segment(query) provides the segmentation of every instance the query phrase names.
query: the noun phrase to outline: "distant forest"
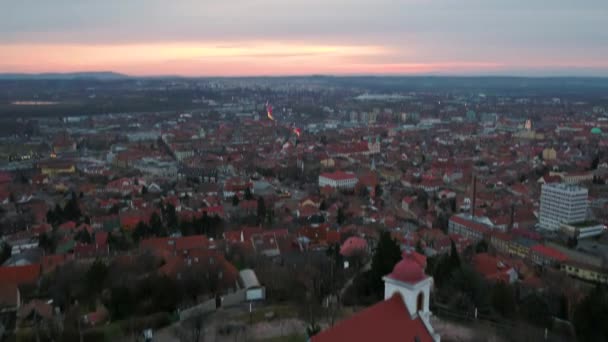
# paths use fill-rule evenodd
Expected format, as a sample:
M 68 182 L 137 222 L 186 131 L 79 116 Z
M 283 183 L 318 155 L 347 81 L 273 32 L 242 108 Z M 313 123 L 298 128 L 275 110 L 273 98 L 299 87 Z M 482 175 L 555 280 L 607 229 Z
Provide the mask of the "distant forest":
M 603 104 L 608 103 L 608 78 L 530 78 L 508 77 L 425 77 L 373 76 L 347 77 L 317 76 L 299 77 L 219 78 L 134 78 L 117 74 L 98 73 L 67 75 L 58 74 L 36 75 L 0 74 L 0 119 L 39 117 L 62 117 L 76 115 L 91 115 L 111 113 L 163 111 L 182 111 L 194 109 L 204 109 L 202 105 L 193 103 L 193 99 L 207 98 L 222 101 L 244 93 L 245 89 L 215 89 L 204 86 L 209 82 L 231 81 L 235 83 L 242 81 L 254 82 L 258 81 L 268 87 L 266 91 L 271 94 L 272 85 L 291 83 L 304 84 L 308 83 L 323 87 L 343 88 L 350 95 L 358 93 L 429 92 L 462 95 L 484 93 L 489 96 L 556 97 L 573 97 L 577 101 L 599 101 Z M 34 106 L 11 104 L 15 101 L 51 101 L 59 104 Z

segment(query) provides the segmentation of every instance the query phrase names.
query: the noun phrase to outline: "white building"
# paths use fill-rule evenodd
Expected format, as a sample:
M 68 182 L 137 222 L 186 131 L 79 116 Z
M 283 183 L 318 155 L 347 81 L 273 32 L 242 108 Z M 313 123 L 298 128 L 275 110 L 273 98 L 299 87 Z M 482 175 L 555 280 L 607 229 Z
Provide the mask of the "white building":
M 541 228 L 555 231 L 559 229 L 562 222 L 567 224 L 585 221 L 586 217 L 588 204 L 588 190 L 574 185 L 559 183 L 549 183 L 542 186 L 539 223 Z
M 342 189 L 354 189 L 358 181 L 357 175 L 349 172 L 337 171 L 332 173 L 323 173 L 319 175 L 319 187 L 329 186 L 333 188 Z
M 133 168 L 138 170 L 145 174 L 160 177 L 172 178 L 176 178 L 178 173 L 178 168 L 175 162 L 171 160 L 161 160 L 154 158 L 145 157 L 138 161 L 133 164 Z
M 407 251 L 403 256 L 403 260 L 396 264 L 391 273 L 383 277 L 385 289 L 384 300 L 356 313 L 347 319 L 311 337 L 310 342 L 357 341 L 379 341 L 386 342 L 409 341 L 441 342 L 441 336 L 434 329 L 431 323 L 432 314 L 429 307 L 431 288 L 434 280 L 423 272 L 427 261 Z

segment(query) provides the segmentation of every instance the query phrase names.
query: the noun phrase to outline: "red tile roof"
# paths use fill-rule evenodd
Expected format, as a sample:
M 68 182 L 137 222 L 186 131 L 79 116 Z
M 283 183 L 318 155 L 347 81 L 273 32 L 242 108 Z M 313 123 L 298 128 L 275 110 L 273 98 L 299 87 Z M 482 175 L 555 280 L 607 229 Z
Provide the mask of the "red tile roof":
M 405 196 L 407 197 L 404 197 L 402 201 L 407 204 L 409 205 L 409 204 L 413 203 L 414 199 L 414 198 L 410 196 Z
M 9 282 L 14 283 L 19 285 L 24 284 L 30 284 L 35 283 L 38 279 L 41 273 L 41 264 L 30 264 L 32 265 L 18 266 L 14 266 L 0 267 L 0 280 L 3 282 Z
M 450 221 L 454 221 L 453 222 L 464 226 L 472 230 L 474 230 L 483 234 L 486 234 L 491 231 L 488 227 L 483 224 L 455 215 L 450 218 Z
M 312 342 L 331 342 L 338 341 L 360 342 L 376 341 L 389 342 L 414 341 L 417 336 L 419 342 L 431 342 L 434 340 L 419 317 L 412 320 L 403 302 L 402 298 L 399 294 L 395 294 L 390 299 L 380 302 L 357 313 L 345 320 L 340 322 L 335 326 L 316 335 L 311 338 Z
M 76 222 L 72 221 L 68 221 L 64 223 L 63 223 L 60 225 L 59 225 L 58 229 L 63 230 L 74 230 L 76 227 Z
M 561 262 L 565 261 L 568 259 L 567 255 L 556 249 L 546 246 L 539 244 L 532 247 L 531 246 L 531 251 L 535 252 L 547 258 L 555 260 Z
M 489 280 L 500 280 L 508 282 L 509 278 L 507 272 L 513 268 L 498 258 L 490 255 L 486 253 L 478 253 L 473 258 L 473 262 L 475 270 Z
M 192 236 L 173 238 L 151 238 L 140 241 L 140 249 L 147 249 L 158 253 L 169 252 L 182 251 L 196 249 L 207 249 L 209 246 L 209 241 L 205 235 L 196 235 Z
M 19 305 L 19 293 L 17 284 L 13 283 L 6 282 L 5 284 L 3 281 L 0 285 L 0 308 L 9 307 L 15 307 Z
M 107 244 L 109 233 L 101 231 L 95 233 L 95 244 L 98 246 L 104 246 Z

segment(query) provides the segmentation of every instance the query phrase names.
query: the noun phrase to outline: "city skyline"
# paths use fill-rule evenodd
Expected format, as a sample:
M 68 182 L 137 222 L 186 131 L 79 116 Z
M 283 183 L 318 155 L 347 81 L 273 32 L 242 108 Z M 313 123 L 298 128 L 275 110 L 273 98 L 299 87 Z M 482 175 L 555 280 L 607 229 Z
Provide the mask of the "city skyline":
M 552 2 L 550 8 L 539 1 L 518 0 L 505 3 L 469 0 L 459 2 L 418 0 L 397 1 L 302 1 L 282 2 L 274 0 L 247 1 L 239 0 L 221 3 L 186 0 L 170 5 L 162 1 L 133 1 L 75 2 L 63 0 L 43 4 L 27 0 L 12 4 L 0 14 L 0 72 L 18 73 L 71 72 L 109 70 L 135 76 L 171 75 L 190 76 L 235 76 L 332 74 L 337 75 L 502 75 L 531 76 L 608 76 L 608 33 L 602 29 L 602 21 L 608 14 L 608 3 L 594 0 L 581 4 L 560 0 Z

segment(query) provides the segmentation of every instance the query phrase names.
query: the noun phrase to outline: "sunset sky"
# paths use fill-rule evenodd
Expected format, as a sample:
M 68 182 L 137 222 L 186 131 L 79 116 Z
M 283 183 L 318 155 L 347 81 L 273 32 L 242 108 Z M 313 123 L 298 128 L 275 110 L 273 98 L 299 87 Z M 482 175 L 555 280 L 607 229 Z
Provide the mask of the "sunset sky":
M 20 0 L 3 2 L 0 12 L 0 72 L 28 72 L 112 71 L 135 75 L 224 76 L 329 74 L 517 75 L 544 76 L 558 75 L 608 76 L 608 0 L 509 0 L 178 0 Z

